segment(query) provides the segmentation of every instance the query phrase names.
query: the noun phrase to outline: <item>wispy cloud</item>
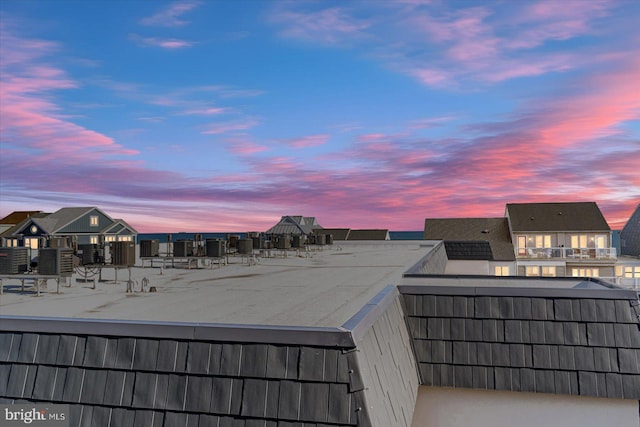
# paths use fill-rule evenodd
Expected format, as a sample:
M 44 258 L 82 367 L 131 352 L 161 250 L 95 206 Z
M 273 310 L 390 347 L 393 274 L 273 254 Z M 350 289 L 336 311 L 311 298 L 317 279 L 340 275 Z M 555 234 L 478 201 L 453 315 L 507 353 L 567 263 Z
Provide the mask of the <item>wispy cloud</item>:
M 204 108 L 199 108 L 186 110 L 177 114 L 184 115 L 201 115 L 205 116 L 214 115 L 224 114 L 230 112 L 230 108 L 220 107 L 208 107 Z
M 194 42 L 189 41 L 181 39 L 171 38 L 143 37 L 139 35 L 135 34 L 131 34 L 130 39 L 135 42 L 140 46 L 158 47 L 172 50 L 185 48 L 193 46 Z
M 362 36 L 370 24 L 367 20 L 353 18 L 345 8 L 336 7 L 319 10 L 309 11 L 287 10 L 280 9 L 272 13 L 271 21 L 282 24 L 283 28 L 279 33 L 285 37 L 300 40 L 306 40 L 330 44 L 335 44 L 349 40 L 353 37 Z
M 326 134 L 321 134 L 317 135 L 313 135 L 290 139 L 280 141 L 290 147 L 296 149 L 310 148 L 326 144 L 330 140 L 330 135 Z
M 540 76 L 548 73 L 568 71 L 591 56 L 592 52 L 582 53 L 573 46 L 558 43 L 600 32 L 597 20 L 607 17 L 609 10 L 615 7 L 615 3 L 596 0 L 589 2 L 575 0 L 564 2 L 560 5 L 555 1 L 513 2 L 499 8 L 492 4 L 465 7 L 466 3 L 416 2 L 366 4 L 350 3 L 348 8 L 306 6 L 298 4 L 287 9 L 277 8 L 271 20 L 280 27 L 280 36 L 342 47 L 352 47 L 365 56 L 378 59 L 385 66 L 413 77 L 425 85 L 441 88 L 458 88 L 462 82 L 471 86 L 478 81 L 490 84 L 516 78 Z M 365 8 L 373 8 L 387 19 L 361 18 L 375 15 Z M 550 52 L 537 49 L 555 43 Z
M 199 1 L 179 1 L 181 2 L 176 2 L 148 17 L 139 20 L 142 25 L 149 26 L 176 27 L 186 25 L 190 22 L 180 18 L 187 13 L 198 7 L 202 3 Z
M 259 124 L 258 120 L 250 118 L 247 119 L 224 122 L 213 123 L 206 126 L 204 130 L 200 133 L 205 134 L 222 134 L 231 132 L 251 129 Z

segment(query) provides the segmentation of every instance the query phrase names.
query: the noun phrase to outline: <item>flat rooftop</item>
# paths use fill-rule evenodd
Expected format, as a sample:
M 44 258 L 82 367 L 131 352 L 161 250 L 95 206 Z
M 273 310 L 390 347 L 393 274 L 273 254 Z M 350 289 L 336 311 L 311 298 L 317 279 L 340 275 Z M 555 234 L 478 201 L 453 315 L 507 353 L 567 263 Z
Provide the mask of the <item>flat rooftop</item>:
M 340 327 L 389 284 L 400 284 L 404 272 L 426 255 L 437 242 L 429 241 L 378 241 L 374 242 L 341 242 L 319 251 L 303 253 L 298 256 L 292 251 L 285 257 L 260 258 L 260 262 L 254 265 L 242 264 L 240 257 L 230 257 L 230 264 L 220 268 L 216 265 L 199 269 L 173 268 L 160 269 L 158 260 L 153 268 L 132 267 L 131 276 L 138 291 L 144 277 L 158 292 L 140 292 L 126 293 L 127 270 L 118 270 L 118 283 L 114 285 L 115 269 L 108 267 L 103 270 L 102 279 L 93 290 L 92 284 L 76 281 L 78 274 L 73 275 L 70 288 L 60 284 L 60 294 L 56 294 L 56 282 L 51 279 L 41 297 L 20 292 L 20 280 L 4 278 L 5 292 L 0 297 L 0 315 L 96 319 L 210 323 L 315 327 Z

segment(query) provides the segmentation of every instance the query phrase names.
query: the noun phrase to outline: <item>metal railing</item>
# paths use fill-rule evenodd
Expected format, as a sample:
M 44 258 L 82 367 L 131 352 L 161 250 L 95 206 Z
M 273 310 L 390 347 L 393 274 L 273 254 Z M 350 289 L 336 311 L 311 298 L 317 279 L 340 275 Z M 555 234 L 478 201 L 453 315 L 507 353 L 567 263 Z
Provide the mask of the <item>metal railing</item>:
M 617 259 L 617 252 L 616 248 L 578 248 L 556 247 L 550 248 L 516 248 L 516 254 L 518 259 L 553 259 L 578 260 L 613 260 Z

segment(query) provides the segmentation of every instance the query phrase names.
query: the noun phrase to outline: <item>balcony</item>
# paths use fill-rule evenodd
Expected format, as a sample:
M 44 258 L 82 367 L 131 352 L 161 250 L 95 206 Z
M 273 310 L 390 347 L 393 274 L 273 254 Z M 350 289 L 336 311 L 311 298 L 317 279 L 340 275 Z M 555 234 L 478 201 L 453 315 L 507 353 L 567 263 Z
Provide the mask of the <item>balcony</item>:
M 550 248 L 517 248 L 516 253 L 518 259 L 553 259 L 558 260 L 560 259 L 570 261 L 617 260 L 617 255 L 616 248 L 577 248 L 554 247 Z

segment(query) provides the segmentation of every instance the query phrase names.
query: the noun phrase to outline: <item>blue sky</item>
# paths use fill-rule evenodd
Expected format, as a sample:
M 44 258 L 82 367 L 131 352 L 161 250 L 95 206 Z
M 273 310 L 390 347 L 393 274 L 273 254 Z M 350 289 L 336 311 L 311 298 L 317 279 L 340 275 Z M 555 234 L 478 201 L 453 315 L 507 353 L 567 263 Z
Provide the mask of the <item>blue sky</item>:
M 215 231 L 269 228 L 283 214 L 316 216 L 323 226 L 420 230 L 426 217 L 502 216 L 506 203 L 549 201 L 597 201 L 612 227 L 620 229 L 640 201 L 640 32 L 640 4 L 636 1 L 398 1 L 394 2 L 316 1 L 28 1 L 6 0 L 0 3 L 0 216 L 15 210 L 55 210 L 65 206 L 99 206 L 112 216 L 126 219 L 141 231 Z

